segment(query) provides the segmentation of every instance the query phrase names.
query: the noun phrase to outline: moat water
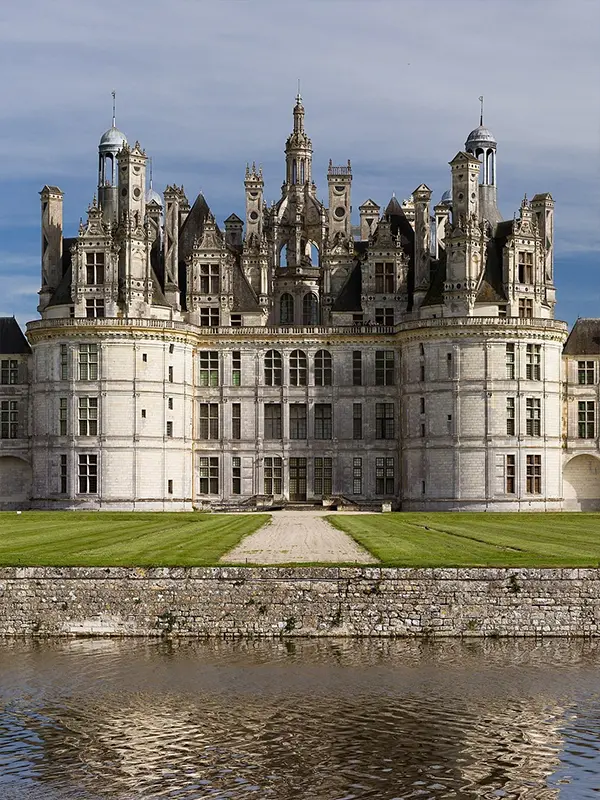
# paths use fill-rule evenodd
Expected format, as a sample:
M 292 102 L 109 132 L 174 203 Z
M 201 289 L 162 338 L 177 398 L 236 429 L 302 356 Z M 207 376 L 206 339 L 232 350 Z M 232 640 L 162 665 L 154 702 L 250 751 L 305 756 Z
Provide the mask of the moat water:
M 143 642 L 132 640 L 79 640 L 32 643 L 0 641 L 0 799 L 89 800 L 144 798 L 275 798 L 279 800 L 350 800 L 354 798 L 555 798 L 580 800 L 600 797 L 600 642 L 452 641 L 302 640 L 267 642 Z

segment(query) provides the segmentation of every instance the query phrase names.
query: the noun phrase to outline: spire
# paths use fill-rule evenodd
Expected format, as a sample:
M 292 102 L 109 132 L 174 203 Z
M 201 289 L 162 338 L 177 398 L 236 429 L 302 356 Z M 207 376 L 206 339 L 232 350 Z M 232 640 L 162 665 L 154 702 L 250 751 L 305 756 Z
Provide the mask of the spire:
M 116 91 L 113 89 L 111 93 L 112 97 L 112 128 L 116 128 Z
M 304 133 L 304 108 L 302 102 L 302 98 L 299 89 L 299 84 L 298 86 L 298 93 L 296 97 L 296 104 L 294 108 L 293 114 L 294 118 L 294 133 Z
M 480 120 L 479 124 L 481 128 L 483 125 L 484 105 L 484 97 L 482 94 L 480 97 L 479 95 L 480 107 Z
M 149 160 L 149 187 L 151 191 L 153 188 L 153 166 L 152 157 L 150 157 Z

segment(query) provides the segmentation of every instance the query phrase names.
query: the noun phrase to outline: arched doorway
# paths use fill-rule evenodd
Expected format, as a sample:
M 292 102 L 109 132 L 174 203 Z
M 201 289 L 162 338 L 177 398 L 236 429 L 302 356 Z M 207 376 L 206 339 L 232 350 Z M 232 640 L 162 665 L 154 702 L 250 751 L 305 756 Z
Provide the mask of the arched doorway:
M 22 459 L 14 456 L 1 456 L 0 461 L 0 508 L 11 508 L 28 504 L 30 500 L 32 476 L 30 465 Z
M 584 454 L 573 457 L 563 468 L 563 483 L 564 509 L 568 511 L 591 511 L 600 510 L 600 459 L 588 454 Z

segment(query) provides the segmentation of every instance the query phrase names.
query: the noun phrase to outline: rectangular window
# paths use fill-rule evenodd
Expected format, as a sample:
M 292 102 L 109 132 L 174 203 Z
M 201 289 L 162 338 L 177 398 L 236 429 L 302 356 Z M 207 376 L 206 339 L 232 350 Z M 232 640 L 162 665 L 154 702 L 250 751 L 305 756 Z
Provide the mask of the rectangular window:
M 169 347 L 169 353 L 172 354 L 174 353 L 174 344 L 170 344 Z
M 146 413 L 146 409 L 141 409 L 141 417 L 142 419 L 146 419 L 147 414 Z
M 508 436 L 516 436 L 516 412 L 515 397 L 508 397 L 506 401 L 506 432 Z
M 506 455 L 506 468 L 505 475 L 506 483 L 505 488 L 507 494 L 516 494 L 516 457 L 513 453 Z
M 78 350 L 79 364 L 79 380 L 98 380 L 98 344 L 80 344 Z
M 362 423 L 362 403 L 353 403 L 353 440 L 359 440 L 363 438 Z
M 282 477 L 283 473 L 281 457 L 266 457 L 264 460 L 264 491 L 266 495 L 282 495 Z
M 168 409 L 171 410 L 173 409 L 173 398 L 171 397 L 169 397 L 167 403 L 168 401 Z
M 241 351 L 232 351 L 232 386 L 239 387 L 241 384 Z
M 89 285 L 98 285 L 103 284 L 105 279 L 104 274 L 105 259 L 103 252 L 88 252 L 86 255 L 86 283 Z
M 241 439 L 241 403 L 232 403 L 232 439 L 237 440 Z
M 173 366 L 169 366 L 168 369 L 168 382 L 173 383 L 174 379 L 174 371 Z
M 172 495 L 173 493 L 173 480 L 171 479 L 169 479 L 167 483 L 168 483 L 167 490 L 169 492 L 167 493 Z
M 98 490 L 98 459 L 97 455 L 85 454 L 78 455 L 78 469 L 79 493 L 84 494 L 96 494 Z
M 420 407 L 420 414 L 425 414 L 425 399 L 426 398 L 422 397 L 420 399 L 419 409 Z
M 506 345 L 506 378 L 511 380 L 515 380 L 516 358 L 516 348 L 514 343 L 510 343 Z
M 375 308 L 375 324 L 377 325 L 394 326 L 394 308 Z
M 62 494 L 67 494 L 68 490 L 68 482 L 67 459 L 67 454 L 60 454 L 59 475 L 59 492 Z
M 217 387 L 219 384 L 219 353 L 212 351 L 202 351 L 199 356 L 199 386 L 204 387 Z
M 237 314 L 231 314 L 230 317 L 230 321 L 231 327 L 241 327 L 242 325 L 242 316 L 243 315 L 235 313 Z
M 447 353 L 446 358 L 446 371 L 448 379 L 453 377 L 453 353 Z
M 447 430 L 448 434 L 452 434 L 453 432 L 453 422 L 452 415 L 450 414 L 448 415 L 447 416 Z
M 519 298 L 519 318 L 533 318 L 533 300 L 531 299 Z
M 526 435 L 539 437 L 541 434 L 541 400 L 538 398 L 526 398 Z
M 362 495 L 362 458 L 353 458 L 353 495 Z
M 143 353 L 142 356 L 142 361 L 145 363 L 147 363 L 148 360 L 147 353 Z
M 362 386 L 362 351 L 353 351 L 352 356 L 353 380 L 353 386 Z
M 585 439 L 593 439 L 595 436 L 595 401 L 578 401 L 578 438 Z
M 394 403 L 376 403 L 376 439 L 393 439 L 395 435 L 394 426 Z
M 507 316 L 507 305 L 501 303 L 498 307 L 498 317 L 501 318 L 506 318 Z
M 363 317 L 364 317 L 363 313 L 353 313 L 352 316 L 352 321 L 353 325 L 363 325 Z
M 519 283 L 526 283 L 530 284 L 533 283 L 533 253 L 520 251 L 518 254 L 518 279 Z
M 18 430 L 18 401 L 14 400 L 4 400 L 0 402 L 0 439 L 13 439 L 17 438 Z
M 313 493 L 317 496 L 321 496 L 330 497 L 332 493 L 332 458 L 328 457 L 320 458 L 314 458 L 314 478 Z
M 539 381 L 541 378 L 541 345 L 527 344 L 526 349 L 526 379 Z
M 103 298 L 86 298 L 86 318 L 101 318 L 105 317 L 105 303 Z
M 423 421 L 420 425 L 420 436 L 421 438 L 425 438 L 426 434 L 426 425 Z
M 200 264 L 200 293 L 204 295 L 216 295 L 220 293 L 219 264 Z
M 1 359 L 0 382 L 3 385 L 12 385 L 18 383 L 18 360 L 6 359 Z
M 526 455 L 526 490 L 528 494 L 541 494 L 541 455 Z
M 316 353 L 314 362 L 315 372 L 315 386 L 332 386 L 332 360 L 331 353 L 326 350 L 321 350 Z
M 578 384 L 583 385 L 589 385 L 594 384 L 595 376 L 594 361 L 578 361 Z
M 332 405 L 328 403 L 324 404 L 315 404 L 314 409 L 314 438 L 316 439 L 327 440 L 332 438 Z
M 199 424 L 199 438 L 203 440 L 214 440 L 219 438 L 219 407 L 217 403 L 201 403 L 199 409 L 200 413 Z
M 68 415 L 67 398 L 59 398 L 59 435 L 63 436 L 67 434 Z
M 290 439 L 307 439 L 307 409 L 306 404 L 292 403 L 289 407 L 290 421 L 290 434 L 289 432 Z
M 394 457 L 378 457 L 376 460 L 376 495 L 389 495 L 394 494 Z
M 277 403 L 267 403 L 264 407 L 264 438 L 270 440 L 282 438 L 281 404 Z
M 79 436 L 96 436 L 98 433 L 98 397 L 80 397 L 78 403 Z
M 166 435 L 169 439 L 173 437 L 173 421 L 167 421 L 166 424 Z
M 419 366 L 419 381 L 424 383 L 425 379 L 425 365 L 422 361 Z
M 384 351 L 376 351 L 375 356 L 375 384 L 389 386 L 394 385 L 394 370 L 395 360 L 393 351 L 386 350 Z
M 219 308 L 202 307 L 200 310 L 200 326 L 205 327 L 218 327 L 220 318 L 219 313 Z
M 241 457 L 232 457 L 232 494 L 237 495 L 241 494 Z
M 69 376 L 69 352 L 67 344 L 60 344 L 60 380 L 68 380 Z
M 218 457 L 200 457 L 199 462 L 199 490 L 200 494 L 209 494 L 216 495 L 219 491 L 219 462 Z
M 395 272 L 393 263 L 375 263 L 375 292 L 378 293 L 393 294 L 395 291 Z

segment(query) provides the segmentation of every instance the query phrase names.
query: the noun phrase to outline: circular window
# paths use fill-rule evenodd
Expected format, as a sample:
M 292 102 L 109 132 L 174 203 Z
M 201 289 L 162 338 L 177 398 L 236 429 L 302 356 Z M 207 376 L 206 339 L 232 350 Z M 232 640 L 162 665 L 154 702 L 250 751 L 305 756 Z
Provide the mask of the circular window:
M 457 289 L 460 289 L 461 288 L 461 284 L 459 283 L 457 283 L 456 286 Z
M 476 197 L 475 193 L 472 193 L 471 195 L 471 199 L 473 199 L 473 201 Z
M 258 214 L 256 211 L 252 211 L 249 215 L 250 220 L 255 221 L 257 220 L 259 215 Z
M 345 208 L 341 206 L 339 206 L 335 209 L 334 214 L 336 218 L 341 219 L 345 216 Z
M 133 195 L 135 199 L 139 199 L 139 198 L 141 194 L 141 190 L 137 187 L 133 189 Z
M 458 196 L 458 200 L 463 200 L 464 196 L 462 193 L 459 193 Z
M 121 191 L 121 194 L 124 198 L 127 194 L 127 188 L 125 187 L 123 187 Z

